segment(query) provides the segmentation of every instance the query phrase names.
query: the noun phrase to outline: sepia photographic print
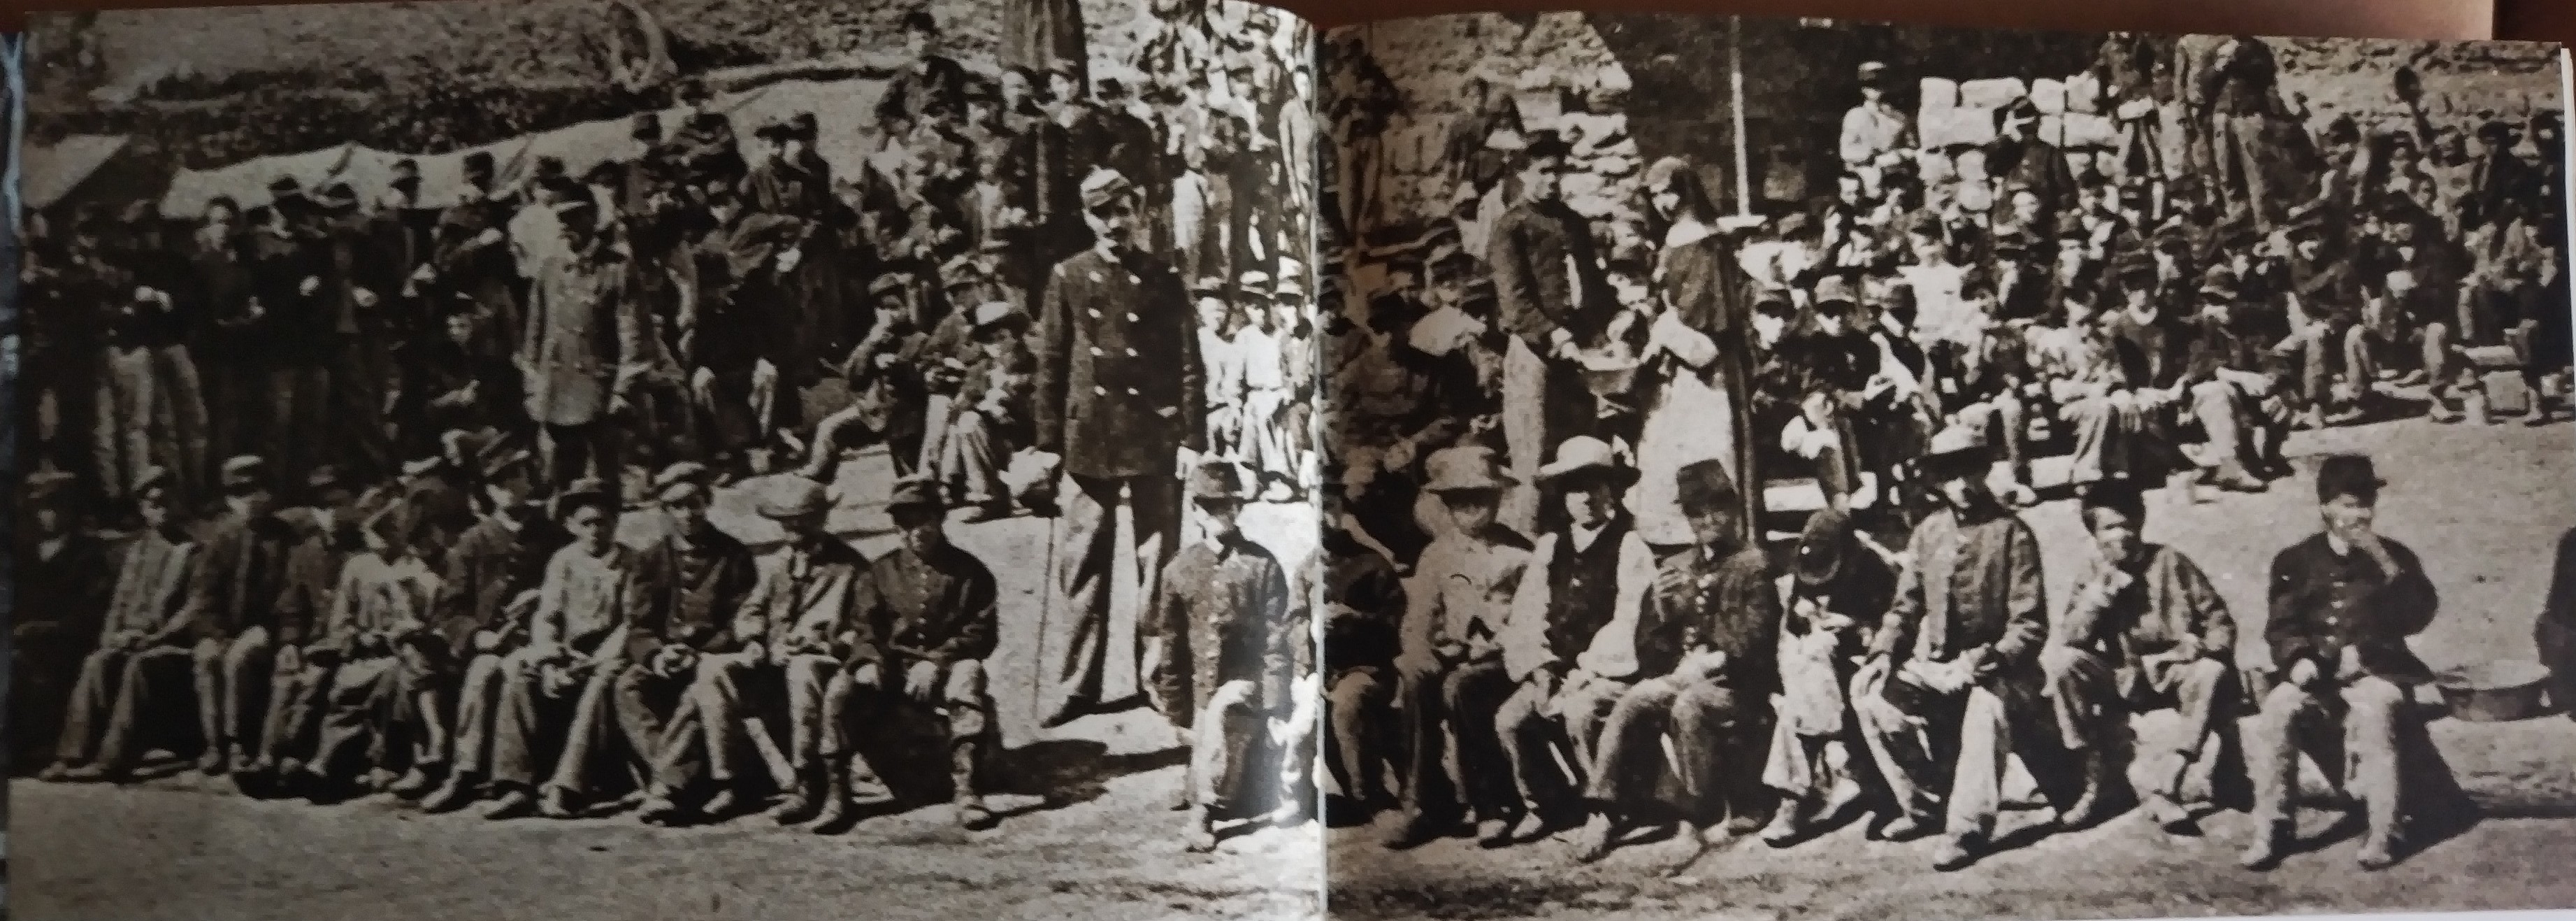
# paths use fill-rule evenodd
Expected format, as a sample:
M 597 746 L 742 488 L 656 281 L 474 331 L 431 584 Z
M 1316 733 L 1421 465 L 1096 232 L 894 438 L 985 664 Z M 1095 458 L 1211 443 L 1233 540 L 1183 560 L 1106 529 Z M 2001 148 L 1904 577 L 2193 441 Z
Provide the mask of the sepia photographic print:
M 1552 14 L 1457 16 L 1356 25 L 1325 37 L 1328 267 L 1330 477 L 1326 648 L 1329 899 L 1333 917 L 1755 917 L 2056 918 L 2567 907 L 2576 726 L 2540 711 L 2567 653 L 2570 465 L 2563 63 L 2555 46 L 1957 31 L 1823 21 Z
M 8 707 L 14 913 L 49 919 L 450 918 L 2087 918 L 2552 908 L 2576 902 L 2555 858 L 2576 840 L 2576 578 L 2564 51 L 2540 45 L 1946 30 L 1836 21 L 1552 13 L 1390 20 L 1322 33 L 1279 11 L 1229 0 L 947 0 L 919 5 L 717 0 L 465 0 L 43 16 L 28 45 L 9 439 L 19 465 Z
M 1317 910 L 1322 860 L 1310 789 L 1313 645 L 1296 619 L 1312 537 L 1312 198 L 1311 30 L 1276 11 L 1233 2 L 657 3 L 615 0 L 173 10 L 48 16 L 34 26 L 27 172 L 21 530 L 11 725 L 21 916 L 51 918 L 958 918 L 1305 917 Z

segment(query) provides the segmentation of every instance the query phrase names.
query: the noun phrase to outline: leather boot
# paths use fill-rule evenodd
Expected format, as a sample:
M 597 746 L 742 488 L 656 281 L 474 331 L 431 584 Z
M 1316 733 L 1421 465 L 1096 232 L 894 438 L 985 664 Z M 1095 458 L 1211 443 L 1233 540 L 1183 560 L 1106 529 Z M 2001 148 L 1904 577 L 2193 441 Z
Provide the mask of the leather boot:
M 816 766 L 809 766 L 797 772 L 796 786 L 770 814 L 775 823 L 782 826 L 801 824 L 812 819 L 820 811 L 825 771 Z
M 2084 787 L 2080 796 L 2060 817 L 2059 824 L 2065 831 L 2088 828 L 2107 818 L 2118 795 L 2114 788 L 2118 778 L 2114 777 L 2112 761 L 2101 745 L 2095 744 L 2082 749 Z
M 827 769 L 821 807 L 812 820 L 811 831 L 817 834 L 838 834 L 855 822 L 856 815 L 851 806 L 850 772 L 836 765 Z
M 980 739 L 972 738 L 956 742 L 952 749 L 952 766 L 953 802 L 957 820 L 960 826 L 969 830 L 981 830 L 990 828 L 997 824 L 997 819 L 986 806 L 977 786 L 977 777 L 982 747 Z

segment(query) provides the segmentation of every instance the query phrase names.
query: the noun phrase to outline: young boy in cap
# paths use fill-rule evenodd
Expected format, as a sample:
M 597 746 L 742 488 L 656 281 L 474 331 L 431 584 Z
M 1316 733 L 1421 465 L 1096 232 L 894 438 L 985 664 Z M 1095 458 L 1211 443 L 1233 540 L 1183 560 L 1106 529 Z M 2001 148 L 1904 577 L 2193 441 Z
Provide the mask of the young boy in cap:
M 1031 442 L 1033 421 L 1031 414 L 1036 362 L 1022 339 L 1028 318 L 1007 301 L 990 301 L 972 309 L 972 354 L 963 364 L 945 449 L 936 466 L 937 482 L 957 491 L 965 508 L 959 519 L 968 523 L 1005 517 L 1010 513 L 1014 489 L 1004 479 L 1014 460 Z M 1052 511 L 1047 482 L 1030 480 L 1016 489 L 1023 503 L 1040 512 Z
M 1595 744 L 1605 718 L 1636 677 L 1633 637 L 1636 603 L 1653 580 L 1654 556 L 1620 502 L 1639 475 L 1627 457 L 1596 437 L 1576 436 L 1559 445 L 1554 460 L 1537 471 L 1545 493 L 1564 513 L 1565 525 L 1537 537 L 1528 572 L 1515 592 L 1502 641 L 1505 666 L 1516 686 L 1497 714 L 1497 730 L 1521 795 L 1525 824 L 1513 833 L 1514 840 L 1531 840 L 1580 820 L 1578 800 L 1554 753 L 1562 746 L 1567 762 L 1582 772 L 1595 762 Z
M 2322 530 L 2278 553 L 2272 562 L 2265 638 L 2282 679 L 2266 697 L 2246 739 L 2248 767 L 2255 784 L 2254 838 L 2239 860 L 2249 868 L 2268 868 L 2285 855 L 2295 836 L 2298 753 L 2306 750 L 2361 806 L 2366 830 L 2356 857 L 2362 868 L 2376 870 L 2394 863 L 2404 821 L 2456 818 L 2443 812 L 2464 808 L 2450 776 L 2405 776 L 2401 745 L 2408 737 L 2408 686 L 2431 679 L 2431 671 L 2409 648 L 2405 639 L 2429 627 L 2438 609 L 2438 593 L 2413 550 L 2374 531 L 2375 509 L 2383 483 L 2368 455 L 2344 454 L 2325 457 L 2315 476 Z M 2416 731 L 2412 744 L 2427 744 Z
M 1269 762 L 1262 737 L 1265 717 L 1286 710 L 1286 686 L 1270 687 L 1272 660 L 1307 643 L 1303 632 L 1289 633 L 1298 604 L 1290 594 L 1285 571 L 1271 553 L 1241 532 L 1239 516 L 1248 496 L 1233 463 L 1209 460 L 1193 471 L 1190 493 L 1205 520 L 1206 539 L 1183 550 L 1164 568 L 1158 595 L 1144 625 L 1157 700 L 1174 724 L 1191 738 L 1192 755 L 1183 800 L 1191 811 L 1186 849 L 1202 853 L 1215 847 L 1214 821 L 1254 804 L 1265 776 L 1253 768 Z
M 144 752 L 135 747 L 144 714 L 166 708 L 190 653 L 177 631 L 184 587 L 192 575 L 198 547 L 171 513 L 171 475 L 154 467 L 137 479 L 132 493 L 142 527 L 125 548 L 116 571 L 96 649 L 81 662 L 53 762 L 39 775 L 42 780 L 120 780 Z M 78 597 L 22 595 L 26 599 L 45 598 L 48 605 Z M 51 587 L 22 585 L 21 591 Z
M 704 715 L 688 691 L 694 685 L 703 657 L 736 652 L 746 639 L 737 631 L 738 615 L 754 584 L 756 563 L 749 549 L 711 523 L 707 513 L 714 495 L 708 485 L 689 471 L 665 470 L 657 500 L 669 526 L 645 553 L 649 596 L 636 602 L 635 628 L 627 639 L 626 666 L 613 687 L 616 726 L 633 761 L 650 767 L 647 799 L 637 818 L 648 823 L 668 820 L 679 810 L 675 798 L 690 787 L 703 763 Z M 720 804 L 708 814 L 729 812 Z
M 1449 513 L 1455 525 L 1425 548 L 1405 588 L 1407 602 L 1396 665 L 1407 756 L 1403 792 L 1404 822 L 1385 842 L 1392 849 L 1410 848 L 1450 833 L 1460 818 L 1461 794 L 1479 822 L 1479 838 L 1496 846 L 1506 843 L 1518 819 L 1518 800 L 1494 726 L 1500 706 L 1512 690 L 1500 643 L 1513 595 L 1529 569 L 1530 540 L 1496 521 L 1503 492 L 1516 483 L 1490 447 L 1475 445 L 1441 449 L 1425 462 L 1429 477 L 1425 487 Z M 1454 772 L 1444 762 L 1444 754 L 1454 744 L 1457 754 Z
M 1953 427 L 1936 435 L 1922 464 L 1943 505 L 1915 527 L 1905 552 L 1916 563 L 1902 571 L 1896 595 L 1869 644 L 1869 657 L 1853 681 L 1853 704 L 1872 754 L 1894 795 L 1899 814 L 1880 831 L 1894 841 L 1946 830 L 1933 865 L 1942 871 L 1965 867 L 1987 845 L 2000 804 L 2005 760 L 2012 752 L 2010 724 L 2030 718 L 2007 707 L 2038 700 L 2036 653 L 2046 634 L 2047 620 L 2039 547 L 2030 528 L 1998 503 L 1983 485 L 1990 457 L 1977 432 Z M 1945 772 L 1932 762 L 1936 752 L 1957 752 L 1953 769 Z M 1946 819 L 1929 814 L 1933 803 L 1946 803 Z M 1946 791 L 1932 787 L 1944 773 L 1950 777 Z M 1938 740 L 1925 749 L 1926 732 Z
M 209 748 L 198 764 L 207 773 L 247 769 L 260 741 L 256 714 L 251 709 L 256 683 L 269 681 L 278 602 L 287 584 L 289 559 L 303 535 L 276 515 L 266 462 L 252 455 L 227 460 L 220 474 L 227 498 L 227 514 L 216 522 L 203 540 L 200 564 L 191 580 L 188 603 L 179 616 L 197 639 L 193 657 L 201 730 Z
M 1366 812 L 1392 802 L 1392 768 L 1403 749 L 1394 709 L 1398 623 L 1405 609 L 1404 581 L 1387 555 L 1362 540 L 1359 521 L 1349 516 L 1344 477 L 1333 476 L 1323 492 L 1324 512 L 1319 548 L 1326 609 L 1322 643 L 1323 662 L 1328 670 L 1326 759 L 1344 799 Z
M 1681 834 L 1695 851 L 1755 830 L 1755 800 L 1762 796 L 1760 746 L 1769 734 L 1770 694 L 1778 688 L 1777 640 L 1783 615 L 1766 554 L 1758 547 L 1744 545 L 1741 497 L 1722 460 L 1702 460 L 1676 470 L 1677 496 L 1695 538 L 1691 549 L 1665 557 L 1640 603 L 1636 624 L 1636 674 L 1646 677 L 1622 694 L 1606 722 L 1584 797 L 1594 812 L 1579 838 L 1576 861 L 1589 863 L 1606 855 L 1620 831 L 1656 798 L 1666 734 L 1672 738 L 1668 769 L 1679 775 Z
M 1865 758 L 1856 762 L 1853 754 L 1863 750 L 1847 690 L 1877 619 L 1894 599 L 1897 570 L 1858 530 L 1846 512 L 1826 508 L 1810 515 L 1798 541 L 1786 614 L 1782 624 L 1781 702 L 1763 775 L 1764 783 L 1781 792 L 1780 803 L 1761 835 L 1766 843 L 1779 848 L 1803 839 L 1812 823 L 1830 823 L 1867 792 Z
M 503 666 L 500 706 L 494 720 L 491 783 L 501 797 L 484 815 L 496 821 L 538 813 L 550 818 L 569 818 L 595 724 L 606 719 L 610 684 L 623 668 L 624 643 L 638 599 L 647 597 L 649 586 L 640 553 L 615 543 L 613 518 L 618 506 L 613 492 L 599 480 L 578 480 L 555 498 L 555 512 L 573 539 L 549 560 L 528 625 L 528 645 L 510 654 Z M 542 738 L 561 725 L 568 741 L 541 782 Z
M 983 804 L 981 769 L 999 742 L 985 664 L 998 642 L 997 581 L 983 561 L 950 541 L 945 532 L 946 506 L 935 482 L 917 478 L 896 483 L 886 507 L 900 537 L 897 546 L 868 565 L 866 576 L 855 585 L 847 672 L 834 678 L 826 702 L 827 718 L 847 721 L 836 732 L 849 734 L 902 724 L 893 718 L 896 707 L 925 708 L 944 723 L 954 821 L 967 830 L 989 829 L 998 820 Z M 831 777 L 825 802 L 811 830 L 833 834 L 855 820 L 850 789 L 872 779 L 863 756 L 853 752 L 846 772 Z
M 2233 732 L 2236 697 L 2233 662 L 2236 627 L 2217 591 L 2194 563 L 2173 547 L 2142 541 L 2146 507 L 2135 484 L 2104 484 L 2084 496 L 2081 513 L 2095 550 L 2077 576 L 2068 607 L 2039 654 L 2057 730 L 2065 746 L 2079 755 L 2086 787 L 2060 819 L 2062 828 L 2083 828 L 2110 816 L 2126 782 L 2114 753 L 2116 735 L 2132 712 L 2171 706 L 2183 719 L 2179 734 L 2150 766 L 2155 772 L 2144 794 L 2148 816 L 2170 832 L 2188 832 L 2197 815 L 2209 811 L 2210 782 L 2223 746 L 2221 736 Z
M 435 813 L 460 808 L 481 794 L 481 779 L 489 776 L 496 711 L 500 703 L 505 659 L 525 641 L 526 621 L 550 560 L 571 539 L 532 497 L 535 489 L 532 451 L 515 444 L 500 441 L 479 451 L 475 461 L 482 518 L 447 549 L 435 628 L 449 645 L 455 717 L 448 733 L 447 777 L 422 803 L 424 811 Z
M 850 663 L 861 657 L 872 662 L 877 656 L 860 632 L 866 626 L 859 607 L 869 576 L 867 559 L 826 529 L 833 502 L 823 483 L 796 476 L 769 481 L 759 504 L 759 514 L 777 523 L 787 536 L 785 546 L 760 558 L 756 584 L 738 617 L 737 635 L 750 638 L 738 652 L 702 665 L 696 690 L 711 734 L 706 743 L 710 777 L 721 786 L 737 782 L 731 755 L 749 748 L 734 737 L 753 728 L 743 688 L 759 668 L 777 668 L 784 674 L 789 735 L 789 796 L 770 813 L 781 826 L 811 821 L 827 807 L 826 785 L 846 794 L 842 757 L 848 752 L 840 710 L 846 703 Z

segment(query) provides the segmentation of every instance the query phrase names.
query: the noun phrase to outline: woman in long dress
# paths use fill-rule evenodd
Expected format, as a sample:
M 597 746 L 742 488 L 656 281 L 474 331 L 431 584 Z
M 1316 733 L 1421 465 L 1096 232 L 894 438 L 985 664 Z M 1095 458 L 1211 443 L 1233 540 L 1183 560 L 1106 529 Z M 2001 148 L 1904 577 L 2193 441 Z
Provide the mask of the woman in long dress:
M 1636 456 L 1641 477 L 1627 498 L 1641 536 L 1652 545 L 1688 544 L 1692 536 L 1676 495 L 1674 473 L 1691 462 L 1720 459 L 1738 484 L 1747 539 L 1758 529 L 1763 489 L 1754 467 L 1747 380 L 1750 345 L 1749 283 L 1737 258 L 1737 222 L 1718 218 L 1697 172 L 1681 158 L 1667 157 L 1651 165 L 1645 185 L 1655 214 L 1665 225 L 1652 279 L 1662 308 L 1654 319 L 1642 360 L 1661 370 L 1656 391 L 1645 417 Z

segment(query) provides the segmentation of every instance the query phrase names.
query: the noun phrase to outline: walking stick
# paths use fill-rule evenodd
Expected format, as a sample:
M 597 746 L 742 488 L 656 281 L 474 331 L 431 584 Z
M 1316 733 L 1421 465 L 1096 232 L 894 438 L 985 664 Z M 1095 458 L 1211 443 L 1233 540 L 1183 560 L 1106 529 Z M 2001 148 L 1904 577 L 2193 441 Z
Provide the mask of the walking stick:
M 1033 724 L 1043 726 L 1051 714 L 1043 714 L 1046 659 L 1046 628 L 1051 615 L 1058 576 L 1055 570 L 1062 514 L 1062 502 L 1059 498 L 1057 517 L 1047 521 L 1044 560 L 1039 591 L 1041 605 L 1032 642 L 1033 647 L 1029 681 L 1030 711 Z M 1057 495 L 1062 495 L 1061 484 Z

